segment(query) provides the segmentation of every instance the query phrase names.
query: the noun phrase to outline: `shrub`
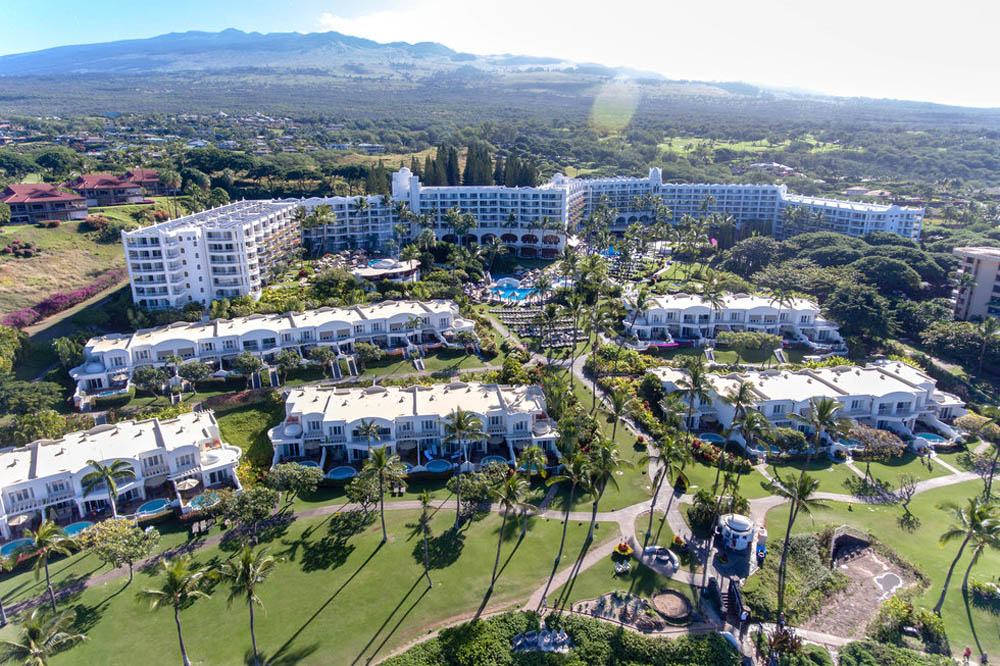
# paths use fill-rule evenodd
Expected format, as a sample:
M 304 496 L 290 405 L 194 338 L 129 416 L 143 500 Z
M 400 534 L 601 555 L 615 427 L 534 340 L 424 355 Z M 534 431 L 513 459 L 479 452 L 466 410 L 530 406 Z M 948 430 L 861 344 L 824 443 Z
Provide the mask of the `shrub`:
M 61 224 L 60 220 L 42 220 L 37 223 L 38 228 L 58 228 Z
M 135 386 L 130 386 L 127 392 L 122 394 L 106 396 L 97 396 L 91 399 L 91 404 L 95 409 L 102 410 L 113 409 L 122 407 L 126 405 L 134 399 L 135 393 Z
M 951 666 L 955 663 L 952 659 L 944 657 L 924 654 L 904 648 L 867 641 L 859 641 L 847 644 L 839 652 L 839 658 L 840 666 Z

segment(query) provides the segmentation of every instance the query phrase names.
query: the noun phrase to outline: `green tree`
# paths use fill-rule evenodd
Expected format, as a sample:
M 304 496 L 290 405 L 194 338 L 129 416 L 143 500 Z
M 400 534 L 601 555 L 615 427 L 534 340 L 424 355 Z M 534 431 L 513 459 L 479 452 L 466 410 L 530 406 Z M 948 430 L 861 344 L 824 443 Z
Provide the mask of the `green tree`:
M 686 488 L 689 484 L 688 478 L 685 472 L 686 465 L 693 461 L 693 453 L 689 447 L 679 442 L 670 434 L 664 434 L 657 443 L 657 455 L 648 454 L 641 464 L 651 464 L 655 466 L 653 495 L 650 505 L 648 525 L 644 542 L 644 547 L 652 533 L 652 524 L 655 506 L 664 480 L 669 480 L 672 487 L 676 487 L 679 482 Z M 671 491 L 671 496 L 665 514 L 669 512 L 675 493 Z
M 94 471 L 88 473 L 81 480 L 84 496 L 102 489 L 106 490 L 112 511 L 112 517 L 118 519 L 117 509 L 118 482 L 136 479 L 136 474 L 130 463 L 123 460 L 116 460 L 108 465 L 104 465 L 95 460 L 88 460 L 88 464 Z
M 563 523 L 563 527 L 559 550 L 556 559 L 556 563 L 560 562 L 564 548 L 569 516 L 575 497 L 576 489 L 581 488 L 590 493 L 592 476 L 589 459 L 580 451 L 575 451 L 569 457 L 565 456 L 560 457 L 560 474 L 550 477 L 546 482 L 547 486 L 564 482 L 570 485 L 569 499 L 566 505 Z
M 457 444 L 464 454 L 463 459 L 467 459 L 466 446 L 467 442 L 484 441 L 487 436 L 483 429 L 483 424 L 481 419 L 472 413 L 458 407 L 442 421 L 445 434 L 443 444 Z M 458 529 L 461 519 L 461 467 L 456 474 L 456 517 L 454 529 Z
M 66 434 L 68 426 L 65 418 L 53 410 L 46 409 L 35 413 L 24 414 L 15 416 L 12 425 L 12 438 L 15 444 L 22 445 L 41 439 L 57 439 Z
M 548 461 L 545 451 L 539 446 L 532 445 L 524 448 L 518 457 L 516 467 L 518 473 L 524 476 L 529 480 L 537 474 L 541 479 L 545 479 L 547 475 L 547 465 Z M 527 515 L 528 507 L 522 505 L 522 538 L 526 535 L 527 527 Z
M 64 370 L 69 370 L 82 364 L 83 360 L 83 347 L 81 343 L 73 338 L 69 337 L 60 337 L 53 340 L 51 344 L 59 359 L 60 364 Z
M 263 608 L 263 603 L 256 591 L 276 570 L 278 564 L 281 560 L 269 555 L 266 548 L 255 550 L 248 546 L 244 546 L 236 557 L 224 563 L 218 570 L 219 577 L 230 585 L 230 591 L 227 602 L 230 606 L 233 601 L 241 598 L 245 600 L 249 609 L 249 622 L 254 662 L 255 666 L 260 664 L 259 654 L 256 641 L 254 609 L 255 605 Z
M 781 558 L 779 564 L 777 613 L 779 617 L 783 611 L 784 605 L 788 550 L 793 525 L 800 511 L 810 515 L 813 509 L 824 505 L 813 497 L 819 485 L 819 481 L 804 473 L 795 480 L 793 473 L 783 479 L 776 469 L 772 469 L 774 480 L 767 482 L 766 488 L 771 494 L 790 501 L 789 517 L 783 542 Z
M 136 367 L 133 372 L 132 379 L 132 383 L 139 388 L 148 392 L 155 397 L 157 392 L 160 391 L 169 379 L 169 372 L 164 368 L 159 368 L 148 365 Z
M 178 369 L 178 375 L 190 384 L 194 393 L 197 393 L 196 384 L 210 375 L 212 371 L 211 367 L 205 363 L 193 361 L 181 365 Z
M 260 358 L 256 357 L 250 351 L 244 351 L 232 360 L 233 368 L 246 377 L 246 384 L 248 388 L 251 386 L 253 375 L 261 370 L 264 365 Z
M 372 441 L 377 442 L 381 441 L 381 428 L 378 424 L 375 419 L 366 420 L 362 419 L 359 426 L 356 431 L 357 436 L 365 438 L 367 442 L 367 448 L 369 457 L 372 451 Z
M 181 654 L 184 666 L 192 666 L 184 642 L 179 614 L 181 609 L 196 601 L 211 596 L 204 590 L 210 578 L 210 570 L 193 561 L 189 554 L 171 559 L 164 559 L 159 562 L 155 575 L 162 578 L 161 587 L 146 589 L 137 594 L 137 601 L 147 601 L 153 611 L 166 607 L 172 607 Z
M 40 525 L 36 532 L 26 528 L 23 533 L 23 537 L 32 541 L 31 545 L 26 545 L 15 551 L 18 557 L 25 556 L 34 560 L 33 567 L 37 581 L 43 571 L 46 579 L 46 587 L 49 597 L 53 614 L 57 613 L 55 596 L 51 581 L 49 567 L 49 557 L 54 554 L 66 556 L 70 555 L 75 544 L 67 535 L 63 529 L 50 520 L 45 519 Z
M 836 288 L 824 305 L 824 312 L 833 320 L 839 323 L 841 333 L 847 336 L 858 336 L 863 339 L 872 340 L 886 337 L 892 332 L 893 328 L 889 303 L 875 288 L 867 285 L 853 284 L 847 283 Z
M 9 572 L 13 569 L 15 562 L 9 558 L 0 556 L 0 573 Z M 7 626 L 8 620 L 6 610 L 4 606 L 2 598 L 0 598 L 0 628 Z
M 384 489 L 386 484 L 392 485 L 402 484 L 405 474 L 405 470 L 398 456 L 390 453 L 384 446 L 376 449 L 371 450 L 362 473 L 374 477 L 378 480 L 380 515 L 382 534 L 382 544 L 387 542 L 387 534 L 384 516 Z
M 496 580 L 500 554 L 509 511 L 523 508 L 525 504 L 523 500 L 528 488 L 528 483 L 520 474 L 509 474 L 499 488 L 490 487 L 489 492 L 492 499 L 500 503 L 503 509 L 501 528 L 499 532 L 497 550 L 491 580 L 490 592 L 493 590 Z
M 55 382 L 41 381 L 27 381 L 17 380 L 8 375 L 0 375 L 0 411 L 12 414 L 27 414 L 52 409 L 63 401 L 63 387 Z
M 256 534 L 259 523 L 270 517 L 278 503 L 278 492 L 263 485 L 257 485 L 246 489 L 241 493 L 226 496 L 220 504 L 220 513 L 228 520 L 240 526 L 244 530 L 249 529 L 251 537 L 256 541 Z
M 981 549 L 988 545 L 995 545 L 1000 537 L 1000 518 L 995 504 L 985 500 L 980 496 L 970 497 L 965 505 L 960 505 L 950 502 L 942 504 L 939 508 L 948 514 L 952 521 L 948 529 L 939 536 L 939 545 L 943 546 L 957 539 L 962 539 L 959 549 L 949 568 L 943 584 L 941 594 L 933 609 L 936 614 L 940 615 L 953 572 L 967 545 L 972 541 Z M 967 588 L 968 570 L 963 585 L 963 590 Z
M 628 414 L 635 400 L 625 393 L 621 391 L 615 391 L 611 393 L 609 398 L 613 425 L 612 439 L 611 440 L 615 442 L 618 423 Z
M 328 369 L 332 372 L 332 363 L 336 361 L 337 355 L 329 346 L 317 346 L 310 349 L 309 354 L 310 360 L 320 364 L 325 378 Z
M 319 484 L 323 479 L 323 472 L 319 467 L 302 465 L 296 462 L 275 464 L 268 472 L 266 482 L 269 487 L 284 494 L 284 501 L 286 506 L 290 506 L 296 497 L 302 494 L 315 492 Z
M 374 363 L 380 361 L 384 355 L 383 351 L 378 347 L 374 345 L 366 343 L 357 343 L 355 346 L 355 352 L 361 365 L 362 369 L 366 368 L 370 363 Z
M 127 565 L 129 569 L 129 585 L 133 580 L 134 564 L 150 555 L 159 542 L 160 534 L 156 529 L 146 530 L 137 526 L 132 520 L 120 519 L 109 519 L 97 523 L 80 534 L 79 541 L 81 546 L 90 550 L 102 561 L 115 568 Z
M 428 538 L 430 531 L 430 522 L 428 512 L 431 502 L 431 498 L 426 488 L 421 494 L 419 498 L 421 506 L 421 512 L 419 520 L 419 526 L 423 543 L 423 548 L 424 572 L 428 583 L 428 587 L 434 587 L 429 574 L 429 557 Z
M 604 440 L 592 445 L 588 453 L 588 466 L 590 473 L 589 489 L 593 500 L 592 505 L 592 513 L 587 540 L 588 544 L 593 541 L 593 536 L 599 504 L 609 482 L 617 489 L 616 471 L 624 467 L 634 467 L 631 461 L 621 457 L 619 450 L 611 441 Z
M 49 615 L 40 608 L 35 608 L 21 624 L 17 639 L 2 639 L 4 662 L 18 660 L 26 666 L 47 666 L 51 657 L 85 640 L 86 636 L 82 634 L 75 634 L 68 632 L 76 620 L 76 614 L 67 610 L 59 614 Z
M 993 341 L 997 333 L 1000 332 L 1000 321 L 994 317 L 988 316 L 977 325 L 978 332 L 982 339 L 979 352 L 976 376 L 981 375 L 984 358 L 988 344 Z

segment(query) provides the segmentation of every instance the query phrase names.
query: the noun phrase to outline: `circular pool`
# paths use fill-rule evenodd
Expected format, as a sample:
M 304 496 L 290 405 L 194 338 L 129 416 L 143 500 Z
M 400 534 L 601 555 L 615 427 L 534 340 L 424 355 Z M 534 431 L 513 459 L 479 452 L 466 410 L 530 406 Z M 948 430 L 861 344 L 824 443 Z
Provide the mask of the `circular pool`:
M 189 507 L 200 510 L 208 508 L 218 503 L 221 499 L 221 495 L 215 491 L 208 491 L 199 495 L 190 501 Z
M 346 480 L 355 477 L 357 473 L 353 467 L 344 465 L 336 467 L 327 472 L 326 478 L 332 480 Z
M 298 464 L 305 467 L 313 467 L 318 468 L 320 467 L 319 463 L 318 463 L 314 461 L 301 461 L 296 464 Z
M 161 498 L 146 502 L 137 509 L 136 514 L 140 516 L 147 516 L 156 514 L 161 512 L 168 508 L 169 501 Z
M 34 545 L 34 540 L 29 538 L 20 538 L 12 541 L 0 547 L 0 555 L 7 557 L 11 557 L 17 550 L 26 546 Z
M 508 460 L 503 457 L 498 455 L 490 455 L 483 457 L 480 464 L 484 466 L 488 464 L 495 463 L 508 464 Z
M 699 439 L 705 442 L 709 442 L 718 445 L 724 443 L 724 438 L 719 435 L 715 433 L 703 433 L 697 436 Z
M 452 463 L 446 460 L 440 459 L 430 460 L 425 466 L 425 468 L 428 472 L 441 473 L 449 471 L 452 469 Z
M 66 526 L 64 529 L 68 536 L 75 536 L 84 530 L 92 526 L 94 523 L 87 521 L 79 521 Z

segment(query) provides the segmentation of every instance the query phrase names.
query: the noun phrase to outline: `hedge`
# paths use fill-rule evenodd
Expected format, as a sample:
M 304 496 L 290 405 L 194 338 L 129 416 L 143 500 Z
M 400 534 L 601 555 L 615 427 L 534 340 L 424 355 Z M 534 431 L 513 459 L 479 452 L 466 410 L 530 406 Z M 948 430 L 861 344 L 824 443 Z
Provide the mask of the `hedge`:
M 850 642 L 839 651 L 839 660 L 840 666 L 953 666 L 956 662 L 952 659 L 946 657 L 926 654 L 903 648 L 868 641 Z
M 96 396 L 91 401 L 92 408 L 103 410 L 118 408 L 125 406 L 135 398 L 135 387 L 131 385 L 126 393 L 107 396 Z

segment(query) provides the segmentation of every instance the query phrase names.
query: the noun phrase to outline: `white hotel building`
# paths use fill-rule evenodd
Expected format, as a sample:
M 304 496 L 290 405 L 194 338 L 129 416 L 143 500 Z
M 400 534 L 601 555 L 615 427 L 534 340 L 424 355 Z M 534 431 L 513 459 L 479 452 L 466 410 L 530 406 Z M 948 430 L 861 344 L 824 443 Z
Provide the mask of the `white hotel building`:
M 177 495 L 172 483 L 194 478 L 205 488 L 226 485 L 240 489 L 236 471 L 242 449 L 222 442 L 216 419 L 211 411 L 182 414 L 169 420 L 128 421 L 98 426 L 87 431 L 70 433 L 57 440 L 39 440 L 18 448 L 0 450 L 0 533 L 5 540 L 18 535 L 17 530 L 47 517 L 53 512 L 65 519 L 82 518 L 107 509 L 109 497 L 103 486 L 88 494 L 83 493 L 82 479 L 93 470 L 87 461 L 94 460 L 107 465 L 119 459 L 129 463 L 136 475 L 134 479 L 118 483 L 118 506 L 147 498 L 148 493 L 167 498 L 172 503 Z
M 364 342 L 387 348 L 426 343 L 448 343 L 460 331 L 474 332 L 474 322 L 459 317 L 458 307 L 453 301 L 436 300 L 428 302 L 392 301 L 341 308 L 326 307 L 299 313 L 257 314 L 228 320 L 219 319 L 208 322 L 181 322 L 128 334 L 113 334 L 90 339 L 83 348 L 84 362 L 69 373 L 77 383 L 77 397 L 87 394 L 126 388 L 135 368 L 145 365 L 164 366 L 170 356 L 178 356 L 184 361 L 200 361 L 221 368 L 224 361 L 247 351 L 266 359 L 285 349 L 298 349 L 305 357 L 313 346 L 330 346 L 340 354 L 352 353 L 357 342 Z
M 295 205 L 268 201 L 241 201 L 173 220 L 121 233 L 134 303 L 150 309 L 182 307 L 193 301 L 207 306 L 214 300 L 244 295 L 259 297 L 262 287 L 269 281 L 273 267 L 301 242 L 301 228 L 293 218 Z
M 962 400 L 956 396 L 936 389 L 936 382 L 922 370 L 897 361 L 881 360 L 862 367 L 845 366 L 794 371 L 782 370 L 754 371 L 724 375 L 708 374 L 710 385 L 709 400 L 702 400 L 696 405 L 688 429 L 695 430 L 732 427 L 736 410 L 722 399 L 733 392 L 741 381 L 751 381 L 756 399 L 752 406 L 762 412 L 774 426 L 795 428 L 805 431 L 805 427 L 792 420 L 790 414 L 808 415 L 811 398 L 832 398 L 842 405 L 841 415 L 868 426 L 893 431 L 903 436 L 918 435 L 925 431 L 938 434 L 945 439 L 955 438 L 959 433 L 945 422 L 967 413 Z M 679 383 L 686 375 L 686 370 L 672 367 L 656 367 L 647 371 L 658 378 L 667 393 L 680 392 Z M 925 443 L 932 445 L 937 441 L 932 435 Z M 688 399 L 682 392 L 682 401 Z
M 554 422 L 547 416 L 545 398 L 540 387 L 532 385 L 509 386 L 493 384 L 454 382 L 427 386 L 397 387 L 376 386 L 351 389 L 315 386 L 292 389 L 286 399 L 286 419 L 268 432 L 274 448 L 274 462 L 305 457 L 318 457 L 322 467 L 359 461 L 367 457 L 369 447 L 384 447 L 403 456 L 419 472 L 430 459 L 441 458 L 460 465 L 468 457 L 470 464 L 491 453 L 512 462 L 518 451 L 530 446 L 539 446 L 555 457 L 558 453 L 555 445 L 558 435 Z M 464 453 L 457 443 L 444 443 L 445 433 L 443 421 L 458 408 L 471 412 L 482 421 L 488 440 L 467 443 Z M 380 438 L 370 442 L 357 431 L 363 422 L 374 421 L 380 428 Z
M 804 344 L 815 349 L 839 349 L 845 345 L 837 324 L 823 318 L 818 305 L 806 299 L 794 298 L 790 303 L 780 307 L 769 298 L 759 295 L 739 293 L 725 296 L 723 309 L 715 310 L 698 295 L 682 294 L 663 295 L 650 298 L 646 307 L 633 322 L 633 312 L 629 312 L 624 319 L 626 333 L 635 336 L 641 341 L 670 343 L 676 339 L 691 340 L 701 344 L 715 338 L 719 331 L 751 331 L 778 335 L 792 342 Z

